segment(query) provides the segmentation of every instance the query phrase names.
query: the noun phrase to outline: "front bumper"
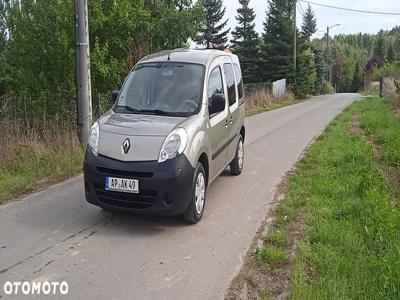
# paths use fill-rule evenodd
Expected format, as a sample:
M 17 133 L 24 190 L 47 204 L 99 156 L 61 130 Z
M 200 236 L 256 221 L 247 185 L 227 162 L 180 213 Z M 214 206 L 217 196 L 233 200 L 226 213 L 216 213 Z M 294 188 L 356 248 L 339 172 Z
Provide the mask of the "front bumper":
M 178 157 L 162 163 L 156 161 L 148 162 L 123 162 L 101 156 L 95 157 L 88 150 L 85 157 L 84 168 L 85 196 L 88 202 L 104 208 L 118 211 L 159 215 L 165 215 L 169 216 L 181 213 L 188 207 L 190 201 L 193 184 L 194 169 L 183 154 Z M 117 192 L 105 190 L 105 177 L 108 176 L 122 178 L 139 179 L 139 194 L 133 194 Z

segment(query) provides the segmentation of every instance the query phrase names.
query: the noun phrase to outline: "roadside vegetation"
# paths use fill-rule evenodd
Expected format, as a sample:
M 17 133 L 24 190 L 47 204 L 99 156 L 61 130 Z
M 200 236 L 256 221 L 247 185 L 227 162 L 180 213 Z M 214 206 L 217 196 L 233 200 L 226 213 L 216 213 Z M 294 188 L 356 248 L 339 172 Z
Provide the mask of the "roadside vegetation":
M 83 162 L 83 151 L 77 139 L 75 131 L 61 131 L 57 132 L 48 130 L 41 131 L 39 136 L 36 131 L 25 135 L 20 134 L 17 129 L 7 126 L 8 130 L 2 132 L 0 136 L 0 149 L 2 149 L 0 160 L 0 204 L 20 196 L 28 192 L 36 191 L 51 184 L 68 178 L 76 174 L 82 170 Z
M 301 102 L 301 100 L 297 100 L 294 94 L 288 91 L 281 96 L 277 97 L 272 95 L 269 91 L 260 89 L 258 90 L 246 93 L 246 116 L 249 116 L 263 112 L 268 111 L 290 105 Z
M 267 299 L 283 295 L 291 299 L 400 299 L 400 194 L 398 189 L 400 180 L 400 118 L 394 114 L 389 101 L 377 98 L 371 98 L 353 104 L 330 125 L 326 131 L 312 146 L 293 172 L 289 174 L 286 183 L 278 192 L 281 198 L 276 213 L 275 220 L 264 240 L 262 246 L 255 247 L 249 254 L 246 265 L 252 265 L 252 269 L 240 275 L 241 283 L 236 282 L 235 286 L 246 284 L 250 298 L 263 297 Z

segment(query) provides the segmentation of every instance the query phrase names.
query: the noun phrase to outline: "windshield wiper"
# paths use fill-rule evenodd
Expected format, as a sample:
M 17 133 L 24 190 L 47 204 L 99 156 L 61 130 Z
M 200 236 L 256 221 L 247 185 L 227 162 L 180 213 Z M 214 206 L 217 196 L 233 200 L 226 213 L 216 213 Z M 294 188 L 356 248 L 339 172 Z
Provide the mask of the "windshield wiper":
M 180 116 L 180 114 L 172 112 L 168 112 L 163 110 L 157 109 L 144 109 L 139 111 L 141 112 L 139 113 L 145 113 L 157 115 L 166 116 L 176 117 Z
M 141 110 L 128 106 L 119 106 L 117 107 L 122 108 L 130 112 L 137 113 L 141 113 Z
M 122 108 L 126 110 L 135 114 L 148 114 L 164 116 L 179 117 L 182 115 L 180 113 L 168 112 L 163 110 L 157 109 L 138 109 L 128 106 L 119 106 L 117 107 Z

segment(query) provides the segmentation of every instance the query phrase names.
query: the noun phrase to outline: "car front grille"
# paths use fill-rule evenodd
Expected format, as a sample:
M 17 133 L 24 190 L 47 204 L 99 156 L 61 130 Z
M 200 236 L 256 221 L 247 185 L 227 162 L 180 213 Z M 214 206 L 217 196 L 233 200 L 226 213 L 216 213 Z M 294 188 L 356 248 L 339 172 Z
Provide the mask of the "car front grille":
M 128 171 L 118 170 L 109 168 L 101 167 L 96 167 L 96 170 L 100 173 L 111 176 L 123 177 L 128 178 L 152 178 L 154 174 L 155 173 L 149 172 L 144 172 Z
M 104 185 L 100 184 L 94 184 L 94 188 L 97 198 L 102 202 L 109 205 L 125 208 L 132 209 L 136 209 L 141 210 L 150 208 L 156 200 L 157 196 L 157 191 L 151 190 L 140 190 L 140 194 L 125 193 L 121 192 L 111 191 L 105 190 Z

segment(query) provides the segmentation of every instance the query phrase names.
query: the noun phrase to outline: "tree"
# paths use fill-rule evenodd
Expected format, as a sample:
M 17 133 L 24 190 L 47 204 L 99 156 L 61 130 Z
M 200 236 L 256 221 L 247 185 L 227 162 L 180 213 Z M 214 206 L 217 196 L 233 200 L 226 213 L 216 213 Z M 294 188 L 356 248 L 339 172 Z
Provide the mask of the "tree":
M 357 62 L 356 61 L 354 72 L 352 83 L 352 92 L 358 92 L 362 86 L 362 71 L 359 63 Z
M 389 45 L 387 55 L 387 59 L 389 63 L 391 63 L 395 61 L 395 55 L 392 43 L 389 43 Z
M 304 38 L 309 42 L 311 37 L 317 30 L 317 21 L 315 17 L 314 13 L 310 5 L 311 4 L 309 4 L 304 16 L 303 22 L 301 28 L 301 33 Z
M 223 5 L 222 0 L 201 0 L 201 4 L 203 9 L 204 19 L 203 23 L 200 30 L 200 34 L 194 38 L 194 41 L 201 45 L 204 45 L 208 48 L 224 48 L 228 40 L 228 34 L 231 28 L 225 29 L 228 19 L 221 21 L 224 17 L 226 9 Z
M 385 42 L 384 35 L 382 34 L 378 34 L 375 45 L 374 50 L 374 55 L 379 57 L 383 59 L 385 56 Z
M 327 70 L 327 66 L 324 58 L 323 51 L 319 49 L 314 49 L 314 54 L 315 62 L 314 60 L 316 74 L 316 78 L 314 87 L 315 93 L 319 94 L 323 93 L 324 82 L 325 80 Z
M 56 118 L 75 118 L 75 74 L 74 31 L 73 20 L 69 17 L 74 15 L 73 1 L 35 0 L 24 0 L 21 11 L 18 6 L 7 10 L 7 27 L 10 35 L 4 55 L 7 72 L 7 86 L 15 96 L 29 96 L 24 98 L 16 97 L 17 101 L 13 101 L 13 108 L 18 114 L 22 111 L 25 104 L 30 118 L 37 120 Z M 88 0 L 91 59 L 92 91 L 93 99 L 99 94 L 106 94 L 122 84 L 123 80 L 134 64 L 141 58 L 149 53 L 186 45 L 189 37 L 193 37 L 198 31 L 199 18 L 198 7 L 189 0 L 161 0 L 157 1 L 129 0 Z
M 398 36 L 397 36 L 394 42 L 394 51 L 395 53 L 394 58 L 397 62 L 397 60 L 400 61 L 400 35 Z
M 262 35 L 262 39 L 260 73 L 261 79 L 265 81 L 275 81 L 283 78 L 287 79 L 288 83 L 293 84 L 294 82 L 293 65 L 293 39 L 294 17 L 294 0 L 268 0 L 269 9 L 266 15 L 266 20 L 264 24 L 264 31 Z
M 6 28 L 6 21 L 5 8 L 0 5 L 0 96 L 4 94 L 5 94 L 6 90 L 6 70 L 4 58 L 4 54 L 6 47 L 7 43 Z
M 294 87 L 294 92 L 298 98 L 305 98 L 306 96 L 311 94 L 314 90 L 315 83 L 316 79 L 315 58 L 313 52 L 307 47 L 303 48 L 305 49 L 301 49 L 298 55 L 297 72 L 297 79 L 296 83 Z
M 259 37 L 255 30 L 255 22 L 254 24 L 255 15 L 254 10 L 248 6 L 250 1 L 251 0 L 239 0 L 241 7 L 237 10 L 238 14 L 236 17 L 238 24 L 232 34 L 233 38 L 231 41 L 234 52 L 238 55 L 240 59 L 243 76 L 245 82 L 255 82 L 259 81 L 257 74 L 259 45 Z

